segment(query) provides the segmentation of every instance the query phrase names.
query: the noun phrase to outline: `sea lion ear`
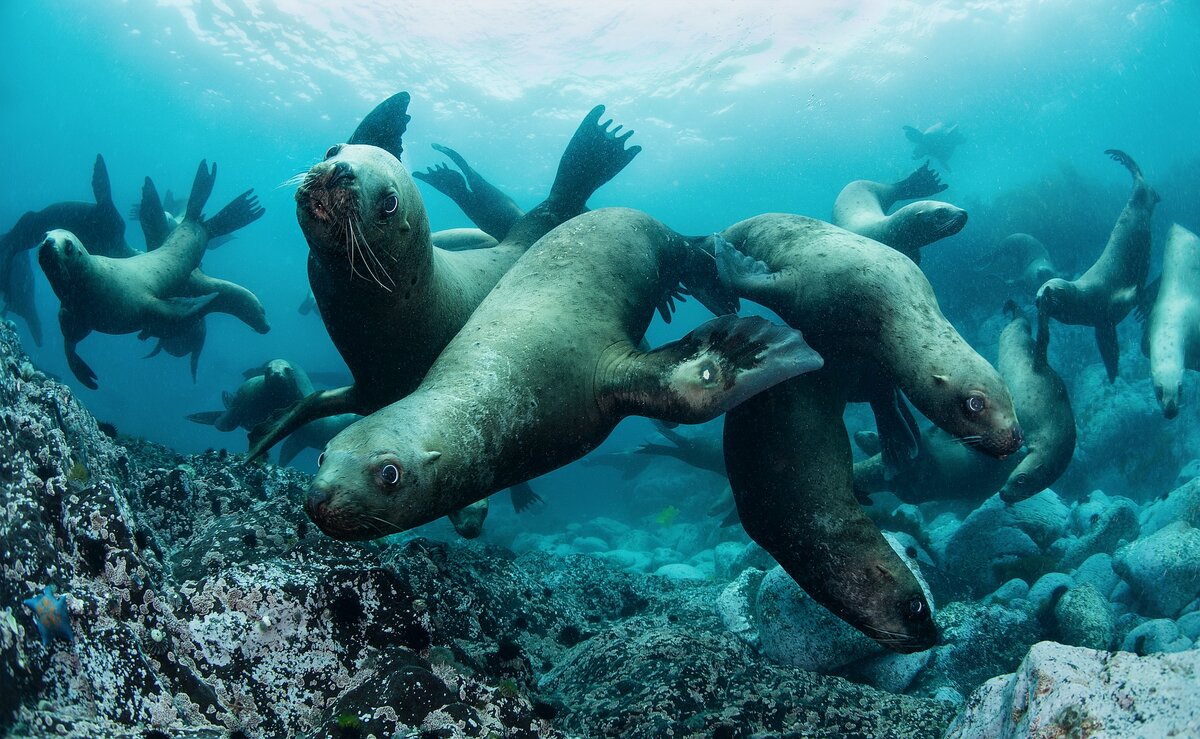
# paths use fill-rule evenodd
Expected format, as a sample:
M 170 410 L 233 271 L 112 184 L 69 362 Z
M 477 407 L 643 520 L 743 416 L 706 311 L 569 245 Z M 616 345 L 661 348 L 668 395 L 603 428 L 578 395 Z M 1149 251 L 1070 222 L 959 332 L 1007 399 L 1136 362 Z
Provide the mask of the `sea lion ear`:
M 949 376 L 942 374 L 933 374 L 932 376 L 935 382 L 941 385 L 949 384 Z
M 426 452 L 424 456 L 424 463 L 431 463 L 439 459 L 442 455 L 441 451 L 432 450 Z

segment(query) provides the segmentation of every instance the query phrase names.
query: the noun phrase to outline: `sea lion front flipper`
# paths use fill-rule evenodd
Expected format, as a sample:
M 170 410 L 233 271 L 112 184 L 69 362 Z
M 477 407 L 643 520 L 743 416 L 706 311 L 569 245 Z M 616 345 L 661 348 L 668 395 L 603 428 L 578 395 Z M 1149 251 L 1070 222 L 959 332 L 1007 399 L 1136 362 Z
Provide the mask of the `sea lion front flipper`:
M 626 351 L 626 356 L 614 363 L 600 393 L 600 402 L 616 404 L 619 415 L 640 415 L 685 423 L 699 423 L 712 419 L 761 391 L 785 380 L 820 368 L 823 364 L 821 357 L 805 343 L 799 331 L 761 318 L 726 315 L 710 320 L 680 339 L 647 353 L 614 347 L 614 351 Z
M 1114 383 L 1118 373 L 1119 347 L 1116 326 L 1110 323 L 1098 325 L 1095 329 L 1096 340 L 1106 371 L 1110 383 Z
M 946 190 L 948 185 L 940 181 L 938 173 L 930 168 L 928 160 L 903 180 L 892 184 L 893 201 L 911 200 L 921 198 L 926 198 Z
M 354 145 L 371 145 L 386 150 L 399 160 L 402 153 L 402 138 L 412 117 L 406 113 L 411 99 L 409 93 L 403 91 L 393 95 L 375 107 L 362 121 L 353 133 L 347 143 Z
M 112 196 L 111 184 L 105 161 L 102 155 L 98 154 L 96 158 L 93 171 L 92 184 L 95 201 L 98 205 L 110 205 L 115 209 Z
M 456 151 L 443 145 L 435 143 L 431 147 L 447 156 L 461 171 L 462 175 L 443 165 L 429 169 L 424 173 L 414 173 L 414 176 L 427 182 L 452 199 L 477 227 L 498 241 L 503 241 L 516 222 L 524 215 L 524 211 L 507 195 L 488 181 L 478 172 Z
M 185 419 L 199 424 L 208 425 L 215 425 L 217 421 L 224 413 L 224 411 L 210 411 L 206 412 L 200 412 L 187 415 Z
M 78 355 L 76 348 L 78 342 L 66 338 L 64 345 L 68 365 L 75 377 L 86 387 L 93 390 L 98 389 L 97 376 L 90 366 Z
M 640 146 L 635 145 L 625 149 L 625 143 L 633 133 L 632 129 L 617 137 L 622 126 L 618 125 L 610 131 L 611 119 L 601 124 L 600 119 L 605 109 L 603 105 L 596 105 L 583 119 L 562 155 L 549 198 L 562 208 L 572 211 L 582 212 L 586 207 L 586 203 L 593 193 L 627 166 L 641 150 Z
M 171 229 L 166 217 L 163 206 L 151 177 L 146 177 L 143 185 L 141 202 L 137 209 L 137 218 L 142 228 L 148 252 L 160 247 L 170 233 Z
M 510 487 L 509 491 L 512 505 L 515 513 L 521 513 L 525 511 L 536 504 L 544 503 L 544 499 L 534 491 L 528 482 L 522 482 Z
M 902 127 L 902 129 L 905 133 L 907 139 L 913 143 L 918 144 L 922 142 L 924 138 L 924 133 L 916 128 L 907 125 Z
M 899 387 L 895 387 L 888 391 L 883 392 L 871 400 L 870 404 L 876 420 L 880 450 L 884 465 L 884 476 L 886 480 L 894 479 L 910 466 L 919 453 L 920 430 Z
M 264 455 L 268 450 L 282 439 L 306 424 L 317 419 L 347 413 L 366 415 L 359 406 L 352 385 L 330 390 L 323 390 L 312 393 L 277 413 L 250 431 L 249 436 L 250 446 L 247 459 L 252 460 Z
M 1138 299 L 1134 309 L 1137 319 L 1143 323 L 1147 322 L 1154 305 L 1157 301 L 1158 295 L 1161 289 L 1162 275 L 1141 288 L 1138 293 Z
M 424 171 L 415 171 L 411 173 L 413 177 L 429 184 L 455 202 L 465 213 L 468 208 L 463 205 L 471 196 L 465 178 L 457 171 L 450 168 L 444 164 L 438 164 L 428 168 Z
M 259 219 L 265 212 L 251 189 L 239 195 L 214 216 L 203 221 L 210 241 L 233 232 Z
M 292 434 L 285 440 L 280 449 L 278 461 L 278 466 L 288 466 L 300 452 L 301 452 L 307 447 L 296 434 Z

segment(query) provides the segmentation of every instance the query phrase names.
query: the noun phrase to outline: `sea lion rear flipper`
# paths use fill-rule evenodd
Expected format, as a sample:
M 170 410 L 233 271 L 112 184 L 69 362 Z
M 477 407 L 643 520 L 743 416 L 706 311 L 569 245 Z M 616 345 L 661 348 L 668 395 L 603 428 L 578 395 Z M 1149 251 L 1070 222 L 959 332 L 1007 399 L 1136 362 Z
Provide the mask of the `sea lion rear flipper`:
M 617 404 L 620 415 L 640 415 L 685 423 L 700 423 L 714 418 L 759 392 L 798 375 L 818 369 L 824 364 L 822 358 L 805 343 L 799 331 L 756 317 L 725 315 L 710 320 L 680 339 L 647 353 L 636 352 L 629 346 L 624 360 L 616 363 L 601 392 L 601 401 Z
M 903 126 L 902 129 L 905 133 L 907 139 L 912 142 L 918 144 L 923 141 L 924 135 L 922 131 L 910 126 Z
M 203 209 L 211 194 L 215 181 L 217 167 L 214 162 L 210 173 L 206 160 L 202 160 L 199 165 L 195 176 L 186 211 L 186 218 L 197 222 L 201 220 Z
M 288 466 L 300 452 L 304 450 L 307 446 L 294 434 L 288 437 L 281 446 L 278 461 L 278 466 Z
M 97 376 L 90 366 L 79 356 L 76 350 L 76 342 L 67 340 L 65 344 L 66 357 L 70 368 L 75 377 L 86 387 L 93 390 L 98 389 Z
M 1150 283 L 1142 287 L 1138 293 L 1138 298 L 1134 309 L 1137 319 L 1142 322 L 1146 323 L 1154 305 L 1157 301 L 1159 291 L 1160 291 L 1162 278 L 1161 275 Z
M 888 480 L 893 479 L 909 467 L 919 453 L 919 428 L 900 389 L 894 388 L 889 392 L 882 393 L 877 397 L 872 399 L 870 404 L 876 420 L 880 450 L 884 465 L 884 477 Z
M 921 166 L 904 179 L 893 184 L 893 201 L 899 201 L 930 197 L 947 189 L 948 185 L 940 181 L 938 173 L 930 169 L 928 160 Z
M 113 202 L 110 180 L 105 161 L 102 155 L 98 154 L 95 161 L 92 182 L 92 186 L 95 200 L 98 205 L 110 205 L 115 209 Z
M 525 213 L 510 197 L 488 181 L 478 172 L 456 151 L 443 145 L 435 143 L 431 147 L 447 156 L 461 170 L 461 174 L 444 165 L 432 166 L 422 173 L 413 172 L 413 176 L 428 183 L 452 199 L 476 226 L 498 242 L 503 240 Z
M 534 491 L 528 482 L 521 482 L 509 488 L 510 497 L 514 512 L 521 513 L 525 511 L 536 504 L 544 503 L 544 499 Z
M 154 183 L 150 177 L 146 177 L 143 185 L 141 202 L 137 209 L 137 218 L 142 228 L 145 239 L 147 251 L 151 251 L 161 246 L 168 236 L 171 230 Z
M 264 455 L 270 448 L 297 429 L 316 419 L 347 413 L 364 414 L 355 397 L 353 385 L 330 390 L 325 390 L 314 392 L 273 415 L 266 421 L 251 429 L 249 436 L 250 446 L 247 459 L 252 460 Z
M 617 137 L 622 126 L 618 125 L 610 131 L 611 119 L 601 124 L 600 119 L 605 109 L 603 105 L 597 105 L 584 118 L 564 151 L 548 198 L 561 208 L 571 211 L 582 212 L 586 207 L 586 202 L 597 189 L 610 180 L 632 161 L 642 148 L 636 145 L 625 149 L 625 143 L 633 133 L 632 129 Z
M 190 414 L 186 417 L 187 420 L 204 425 L 215 425 L 217 421 L 224 413 L 224 411 L 211 411 L 207 412 L 201 412 Z
M 1095 330 L 1096 339 L 1105 368 L 1110 383 L 1114 382 L 1118 374 L 1119 347 L 1116 326 L 1110 323 L 1097 326 Z
M 371 145 L 386 150 L 399 160 L 402 153 L 402 139 L 411 118 L 406 112 L 411 99 L 409 93 L 403 91 L 393 95 L 375 107 L 362 121 L 353 133 L 347 143 L 354 145 Z
M 265 213 L 265 209 L 260 206 L 252 188 L 238 196 L 213 217 L 203 221 L 210 241 L 217 238 L 233 232 L 255 221 Z

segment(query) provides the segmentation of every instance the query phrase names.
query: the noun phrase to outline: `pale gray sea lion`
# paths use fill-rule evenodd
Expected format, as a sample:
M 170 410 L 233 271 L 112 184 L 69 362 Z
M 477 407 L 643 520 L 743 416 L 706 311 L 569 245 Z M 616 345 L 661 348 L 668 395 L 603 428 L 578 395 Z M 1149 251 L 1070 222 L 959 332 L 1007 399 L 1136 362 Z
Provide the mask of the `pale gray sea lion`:
M 494 248 L 449 252 L 432 247 L 424 206 L 414 182 L 399 160 L 402 135 L 407 124 L 408 93 L 399 93 L 378 106 L 360 125 L 348 144 L 331 146 L 326 161 L 314 166 L 297 193 L 297 216 L 310 247 L 309 280 L 328 332 L 355 379 L 352 386 L 316 392 L 252 435 L 251 457 L 257 456 L 298 427 L 319 417 L 344 413 L 369 414 L 414 390 L 434 360 L 504 273 L 531 244 L 555 226 L 586 210 L 586 199 L 632 160 L 641 147 L 624 148 L 631 131 L 618 137 L 608 130 L 611 122 L 599 123 L 604 106 L 596 106 L 584 119 L 565 150 L 549 197 L 512 227 L 502 243 Z
M 1147 293 L 1156 293 L 1148 318 L 1145 337 L 1151 368 L 1151 378 L 1156 396 L 1166 418 L 1172 419 L 1177 416 L 1181 401 L 1184 369 L 1200 370 L 1200 237 L 1176 223 L 1171 226 L 1163 256 L 1162 276 Z
M 717 314 L 737 307 L 720 286 L 707 240 L 686 239 L 641 212 L 611 207 L 578 216 L 538 240 L 499 282 L 433 364 L 417 390 L 346 429 L 328 444 L 305 505 L 306 512 L 329 535 L 342 539 L 372 538 L 422 525 L 516 483 L 541 475 L 579 458 L 603 441 L 625 415 L 644 415 L 682 423 L 702 423 L 774 383 L 820 366 L 820 359 L 794 331 L 757 318 L 717 317 L 679 340 L 647 353 L 637 348 L 656 309 L 664 311 L 681 283 Z
M 957 147 L 966 140 L 958 129 L 957 125 L 946 127 L 941 121 L 930 126 L 923 131 L 907 126 L 902 127 L 909 141 L 915 144 L 912 159 L 918 160 L 930 157 L 936 159 L 950 172 L 948 161 Z
M 199 261 L 210 236 L 229 233 L 252 222 L 264 214 L 249 190 L 242 194 L 211 219 L 204 219 L 201 213 L 215 182 L 216 167 L 209 173 L 206 162 L 200 162 L 185 219 L 156 251 L 123 258 L 91 255 L 76 235 L 59 229 L 49 232 L 39 248 L 38 259 L 62 305 L 59 316 L 69 366 L 82 384 L 93 389 L 97 388 L 95 372 L 78 356 L 75 345 L 93 331 L 113 334 L 145 332 L 153 336 L 173 335 L 183 325 L 212 311 L 216 293 L 197 298 L 180 296 Z
M 723 266 L 749 259 L 766 265 L 765 275 L 742 269 L 743 277 L 731 279 L 740 296 L 761 303 L 800 331 L 827 362 L 823 370 L 776 385 L 727 414 L 724 439 L 726 465 L 743 527 L 809 593 L 832 612 L 891 650 L 916 651 L 933 646 L 937 632 L 920 585 L 856 502 L 852 481 L 852 459 L 843 418 L 846 402 L 872 399 L 880 385 L 902 390 L 925 415 L 969 445 L 997 457 L 1009 456 L 1021 446 L 1022 437 L 1008 390 L 998 373 L 963 340 L 941 313 L 929 282 L 910 259 L 878 242 L 813 219 L 787 214 L 767 214 L 733 225 L 720 234 L 718 263 Z
M 833 207 L 832 224 L 891 246 L 920 265 L 922 247 L 958 233 L 967 222 L 967 211 L 948 203 L 926 199 L 907 204 L 889 215 L 888 211 L 898 202 L 929 197 L 948 188 L 926 164 L 902 180 L 891 184 L 862 180 L 851 182 L 839 194 Z
M 1124 152 L 1111 149 L 1104 152 L 1128 169 L 1133 179 L 1133 190 L 1099 258 L 1084 274 L 1074 281 L 1057 278 L 1050 279 L 1037 292 L 1036 301 L 1039 315 L 1038 342 L 1047 346 L 1049 339 L 1049 320 L 1053 318 L 1063 324 L 1094 326 L 1097 344 L 1110 382 L 1114 382 L 1118 372 L 1119 353 L 1117 326 L 1142 299 L 1141 293 L 1148 273 L 1151 242 L 1150 221 L 1159 196 L 1145 180 L 1139 166 Z

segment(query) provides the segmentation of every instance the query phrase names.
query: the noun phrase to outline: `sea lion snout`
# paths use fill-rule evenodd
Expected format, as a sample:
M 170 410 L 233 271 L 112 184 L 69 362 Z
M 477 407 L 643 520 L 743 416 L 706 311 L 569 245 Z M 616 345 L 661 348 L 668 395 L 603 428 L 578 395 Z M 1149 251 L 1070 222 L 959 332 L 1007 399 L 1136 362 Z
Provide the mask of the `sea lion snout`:
M 310 490 L 304 504 L 304 509 L 307 515 L 312 519 L 316 521 L 325 517 L 328 511 L 328 505 L 333 493 L 332 488 L 319 482 L 314 482 L 313 486 Z

